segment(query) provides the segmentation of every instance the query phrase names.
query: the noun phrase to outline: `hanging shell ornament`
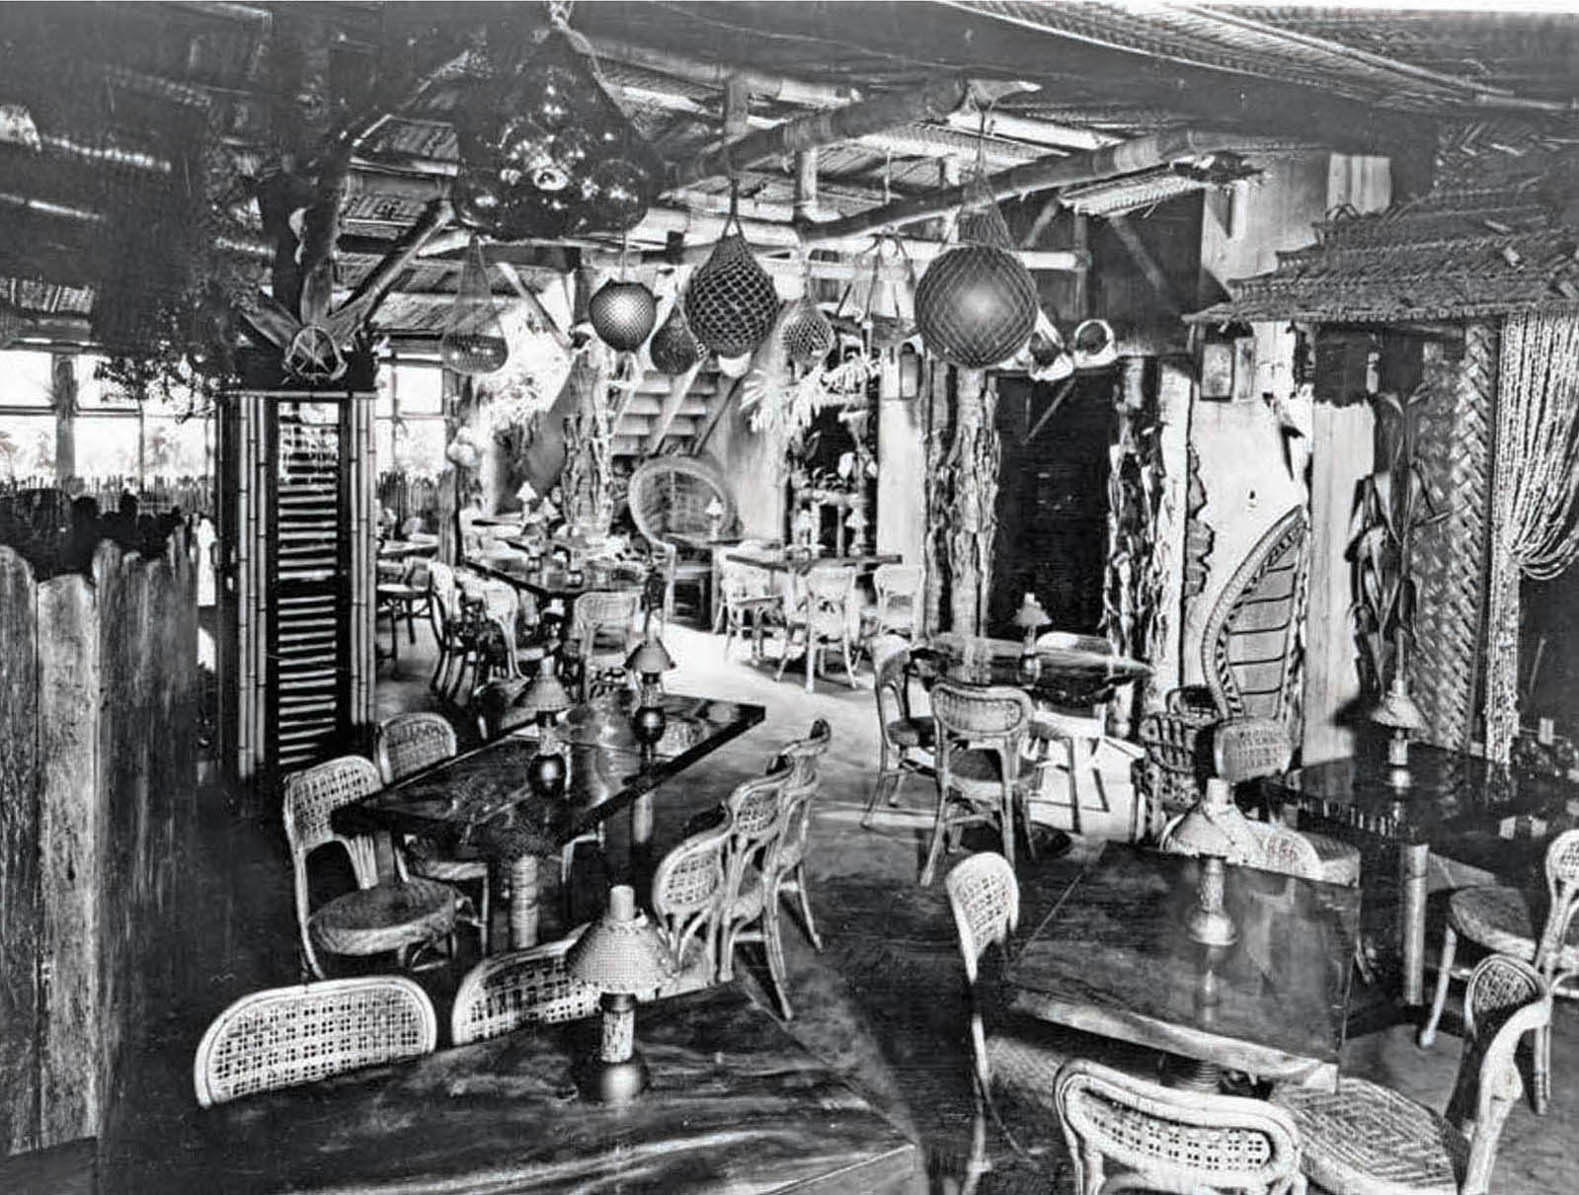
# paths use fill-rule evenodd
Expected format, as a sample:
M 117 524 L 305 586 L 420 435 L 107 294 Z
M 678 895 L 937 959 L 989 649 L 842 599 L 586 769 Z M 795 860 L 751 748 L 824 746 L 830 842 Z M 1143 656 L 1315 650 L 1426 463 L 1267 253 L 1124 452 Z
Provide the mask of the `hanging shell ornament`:
M 963 368 L 982 369 L 999 363 L 1012 356 L 1026 343 L 1035 327 L 1038 307 L 1035 282 L 1026 267 L 1014 254 L 993 246 L 974 244 L 953 248 L 934 259 L 918 283 L 915 306 L 917 321 L 925 344 L 931 353 Z
M 831 323 L 816 304 L 808 296 L 799 300 L 782 325 L 781 340 L 789 360 L 797 366 L 808 368 L 822 361 L 833 348 L 835 340 L 834 330 Z
M 606 344 L 618 351 L 633 352 L 641 346 L 652 331 L 656 316 L 656 301 L 651 291 L 639 282 L 611 280 L 598 290 L 589 301 L 588 314 L 594 330 Z
M 1079 369 L 1095 369 L 1109 366 L 1117 360 L 1117 343 L 1114 329 L 1106 320 L 1089 318 L 1076 327 L 1070 339 L 1074 368 Z
M 676 301 L 665 321 L 653 335 L 648 347 L 650 358 L 655 369 L 669 376 L 677 376 L 686 372 L 700 359 L 702 351 L 685 318 L 682 305 Z
M 766 336 L 778 315 L 779 301 L 772 279 L 752 255 L 744 236 L 734 232 L 719 239 L 707 261 L 696 272 L 684 296 L 684 312 L 695 337 L 723 358 L 736 357 L 754 350 Z

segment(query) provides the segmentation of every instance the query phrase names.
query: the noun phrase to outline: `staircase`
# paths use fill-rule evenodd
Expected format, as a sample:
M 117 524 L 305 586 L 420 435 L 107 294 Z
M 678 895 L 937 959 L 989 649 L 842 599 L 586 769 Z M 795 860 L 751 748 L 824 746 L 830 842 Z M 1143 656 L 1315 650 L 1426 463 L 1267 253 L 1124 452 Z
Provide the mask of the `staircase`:
M 625 401 L 614 428 L 613 454 L 617 458 L 629 458 L 633 464 L 658 453 L 693 453 L 698 438 L 708 429 L 719 406 L 731 391 L 732 380 L 722 377 L 714 368 L 704 368 L 697 372 L 688 389 L 678 392 L 689 375 L 676 379 L 650 370 Z M 621 398 L 617 393 L 613 400 L 617 408 Z M 662 437 L 654 443 L 655 434 Z

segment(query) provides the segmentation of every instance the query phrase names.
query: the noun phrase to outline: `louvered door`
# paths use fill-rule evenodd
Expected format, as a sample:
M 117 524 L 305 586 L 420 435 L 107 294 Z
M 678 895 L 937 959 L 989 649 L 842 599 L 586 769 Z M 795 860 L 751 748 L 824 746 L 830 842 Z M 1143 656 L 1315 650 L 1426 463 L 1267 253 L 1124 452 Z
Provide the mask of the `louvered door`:
M 224 755 L 244 803 L 267 810 L 281 775 L 343 752 L 365 750 L 373 716 L 373 649 L 374 531 L 371 447 L 372 395 L 369 386 L 354 391 L 308 392 L 277 389 L 239 391 L 228 398 L 222 428 L 220 685 Z

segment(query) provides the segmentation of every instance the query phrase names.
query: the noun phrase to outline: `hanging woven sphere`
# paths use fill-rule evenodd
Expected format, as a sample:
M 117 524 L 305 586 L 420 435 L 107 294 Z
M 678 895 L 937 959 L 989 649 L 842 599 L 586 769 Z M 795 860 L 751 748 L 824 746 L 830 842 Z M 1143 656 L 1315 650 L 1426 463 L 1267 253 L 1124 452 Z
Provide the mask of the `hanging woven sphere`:
M 781 339 L 787 356 L 795 365 L 805 368 L 822 361 L 833 348 L 835 338 L 832 324 L 810 298 L 802 298 L 782 324 Z
M 661 327 L 655 332 L 649 345 L 649 354 L 654 368 L 669 376 L 677 376 L 689 370 L 700 358 L 701 350 L 685 319 L 681 306 L 677 302 Z
M 633 351 L 639 348 L 653 329 L 656 315 L 656 301 L 651 291 L 639 282 L 609 281 L 592 296 L 588 309 L 593 328 L 602 340 L 617 351 Z
M 1013 355 L 1028 339 L 1035 326 L 1038 304 L 1035 283 L 1026 267 L 1011 253 L 989 246 L 971 245 L 948 250 L 933 261 L 918 283 L 915 300 L 916 317 L 925 344 L 932 353 L 959 366 L 976 370 L 992 366 Z
M 779 300 L 771 278 L 752 255 L 744 237 L 737 233 L 721 238 L 708 260 L 694 274 L 684 300 L 684 311 L 694 336 L 722 357 L 734 357 L 754 351 L 769 331 L 778 312 Z

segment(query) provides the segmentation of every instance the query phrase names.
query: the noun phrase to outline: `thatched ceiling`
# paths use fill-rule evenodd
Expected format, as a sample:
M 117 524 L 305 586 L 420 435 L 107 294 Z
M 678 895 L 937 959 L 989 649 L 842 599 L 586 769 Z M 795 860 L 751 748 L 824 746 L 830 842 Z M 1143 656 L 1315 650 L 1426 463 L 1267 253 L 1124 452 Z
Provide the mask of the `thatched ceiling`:
M 1310 144 L 1430 161 L 1440 121 L 1490 117 L 1536 126 L 1558 140 L 1579 129 L 1572 121 L 1579 20 L 1568 16 L 1398 12 L 984 0 L 956 3 L 595 3 L 569 11 L 607 89 L 670 168 L 683 169 L 722 140 L 727 76 L 746 73 L 745 133 L 959 74 L 995 99 L 985 117 L 969 104 L 949 115 L 924 115 L 818 149 L 814 221 L 846 220 L 909 199 L 916 211 L 935 188 L 981 161 L 989 174 L 1062 161 L 1069 207 L 1102 215 L 1162 200 L 1198 185 L 1181 181 L 1172 164 L 1101 151 L 1159 133 L 1211 133 L 1214 146 L 1237 145 L 1249 159 Z M 81 318 L 115 304 L 157 301 L 217 272 L 232 286 L 266 282 L 273 250 L 253 196 L 268 178 L 337 136 L 356 146 L 341 202 L 337 288 L 354 289 L 448 189 L 459 156 L 451 116 L 481 62 L 507 55 L 547 21 L 547 8 L 521 4 L 100 3 L 0 6 L 0 301 L 23 312 L 39 337 L 81 338 Z M 455 281 L 462 236 L 440 232 L 399 274 L 377 322 L 391 332 L 433 334 Z M 670 188 L 630 240 L 650 252 L 708 240 L 727 201 L 727 179 L 717 173 Z M 797 169 L 788 154 L 755 161 L 738 176 L 756 237 L 786 257 L 794 251 Z M 618 243 L 598 237 L 493 248 L 526 286 Z M 1029 227 L 1057 187 L 1030 185 L 1004 205 L 1016 231 Z M 939 223 L 913 220 L 902 229 L 911 238 L 937 237 Z M 866 231 L 832 247 L 849 253 Z

